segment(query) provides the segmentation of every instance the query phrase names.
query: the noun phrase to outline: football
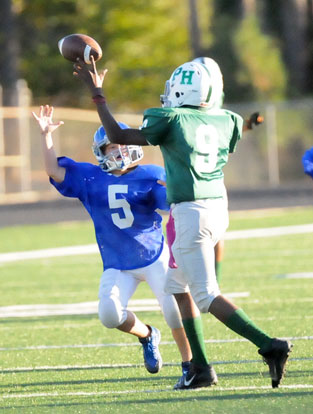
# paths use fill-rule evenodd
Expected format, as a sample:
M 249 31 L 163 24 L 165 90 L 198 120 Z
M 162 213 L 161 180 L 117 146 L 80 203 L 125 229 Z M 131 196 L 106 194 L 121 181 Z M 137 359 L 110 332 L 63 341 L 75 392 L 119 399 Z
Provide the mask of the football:
M 62 56 L 69 61 L 76 62 L 77 58 L 79 58 L 89 65 L 91 62 L 91 56 L 93 56 L 95 61 L 98 61 L 102 56 L 102 50 L 100 46 L 95 39 L 87 35 L 83 34 L 71 34 L 64 37 L 58 41 L 59 50 Z

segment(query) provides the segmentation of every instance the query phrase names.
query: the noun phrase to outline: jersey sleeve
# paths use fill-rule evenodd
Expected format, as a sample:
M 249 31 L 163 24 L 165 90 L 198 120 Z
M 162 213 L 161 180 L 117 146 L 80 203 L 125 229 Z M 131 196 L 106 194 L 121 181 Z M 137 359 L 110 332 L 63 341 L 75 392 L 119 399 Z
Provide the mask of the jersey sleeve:
M 229 152 L 231 153 L 235 152 L 237 145 L 238 141 L 240 140 L 242 136 L 243 124 L 243 118 L 239 115 L 230 111 L 228 112 L 231 118 L 231 120 L 233 124 L 233 132 L 229 147 Z
M 306 174 L 307 174 L 313 178 L 313 146 L 311 149 L 307 150 L 304 154 L 302 158 L 302 162 L 305 175 Z
M 150 191 L 150 195 L 153 201 L 153 208 L 168 211 L 170 207 L 167 201 L 166 186 L 157 182 L 160 181 L 166 183 L 166 174 L 164 168 L 160 166 L 154 165 L 147 165 L 146 167 L 149 172 L 149 174 L 153 179 L 154 183 Z
M 170 207 L 166 199 L 166 188 L 164 185 L 156 183 L 152 190 L 155 201 L 155 208 L 158 209 L 162 210 L 169 211 Z
M 148 143 L 155 146 L 161 144 L 167 135 L 168 129 L 169 129 L 170 117 L 167 116 L 167 112 L 162 108 L 150 108 L 144 112 L 144 116 L 143 123 L 140 129 L 144 135 Z
M 66 171 L 64 179 L 61 183 L 57 182 L 50 177 L 50 182 L 63 196 L 77 198 L 82 199 L 85 191 L 85 182 L 80 166 L 81 164 L 76 162 L 70 158 L 64 157 L 58 157 L 58 163 L 60 167 L 64 167 Z

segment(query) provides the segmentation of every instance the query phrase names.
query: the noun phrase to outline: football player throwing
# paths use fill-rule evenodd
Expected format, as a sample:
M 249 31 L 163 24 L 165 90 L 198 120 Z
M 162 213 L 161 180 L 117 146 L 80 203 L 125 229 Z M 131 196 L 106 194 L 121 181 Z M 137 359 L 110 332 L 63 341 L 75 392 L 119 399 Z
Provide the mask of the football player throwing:
M 220 92 L 215 93 L 216 85 L 220 86 L 214 79 L 214 74 L 203 64 L 196 62 L 186 62 L 175 69 L 165 86 L 165 92 L 161 97 L 163 108 L 150 108 L 145 111 L 141 128 L 122 130 L 114 118 L 107 105 L 102 89 L 102 85 L 107 72 L 98 73 L 94 61 L 91 67 L 80 61 L 74 65 L 75 75 L 84 81 L 89 88 L 97 108 L 100 119 L 108 134 L 110 141 L 124 145 L 152 145 L 159 146 L 163 156 L 166 173 L 167 202 L 171 205 L 175 226 L 176 237 L 173 246 L 173 253 L 179 269 L 169 269 L 165 288 L 168 293 L 174 294 L 180 309 L 184 327 L 192 350 L 192 360 L 189 372 L 180 385 L 179 389 L 204 387 L 216 384 L 217 376 L 207 357 L 203 338 L 201 320 L 195 312 L 194 301 L 202 313 L 210 313 L 232 330 L 247 339 L 259 348 L 259 353 L 268 365 L 273 387 L 278 387 L 284 374 L 286 364 L 292 345 L 289 341 L 273 338 L 257 326 L 245 313 L 221 293 L 216 278 L 214 264 L 214 246 L 223 236 L 228 226 L 229 219 L 223 169 L 228 160 L 229 153 L 234 152 L 241 137 L 243 128 L 243 119 L 237 114 L 228 110 L 214 107 Z

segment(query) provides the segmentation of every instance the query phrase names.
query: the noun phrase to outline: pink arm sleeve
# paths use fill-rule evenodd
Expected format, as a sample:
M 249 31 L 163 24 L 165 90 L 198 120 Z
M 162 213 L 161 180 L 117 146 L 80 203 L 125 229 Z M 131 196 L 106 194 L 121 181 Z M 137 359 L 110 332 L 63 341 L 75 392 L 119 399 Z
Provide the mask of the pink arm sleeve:
M 170 211 L 169 218 L 167 223 L 166 226 L 167 244 L 168 243 L 170 257 L 169 262 L 169 267 L 172 268 L 176 268 L 178 267 L 175 261 L 172 251 L 172 246 L 175 240 L 176 233 L 175 232 L 174 220 L 171 213 L 171 209 Z

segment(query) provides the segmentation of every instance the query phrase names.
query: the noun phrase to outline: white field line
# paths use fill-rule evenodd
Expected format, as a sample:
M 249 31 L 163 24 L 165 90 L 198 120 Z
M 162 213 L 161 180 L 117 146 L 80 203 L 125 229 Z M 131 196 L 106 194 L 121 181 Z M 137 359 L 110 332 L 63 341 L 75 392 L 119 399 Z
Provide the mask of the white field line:
M 0 351 L 13 351 L 36 350 L 64 349 L 71 349 L 94 348 L 98 348 L 121 347 L 133 347 L 140 346 L 140 342 L 133 342 L 131 343 L 108 343 L 86 344 L 78 344 L 56 345 L 43 345 L 19 347 L 0 347 Z M 248 342 L 248 340 L 244 338 L 234 338 L 232 339 L 213 339 L 205 340 L 204 342 L 209 344 L 214 343 L 214 344 L 246 342 Z M 299 337 L 286 337 L 282 339 L 287 339 L 292 341 L 297 340 L 313 340 L 313 336 L 303 336 Z M 176 343 L 173 341 L 162 341 L 160 345 L 173 345 Z
M 67 304 L 48 304 L 26 305 L 19 305 L 0 307 L 0 318 L 15 317 L 51 316 L 56 315 L 73 315 L 98 314 L 98 301 L 93 301 L 91 302 L 87 302 Z M 156 299 L 138 299 L 138 300 L 129 300 L 129 309 L 135 312 L 137 311 L 160 310 L 160 307 Z
M 50 304 L 28 305 L 15 305 L 3 307 L 0 307 L 0 318 L 12 318 L 35 317 L 39 317 L 73 315 L 96 315 L 98 312 L 97 307 L 99 302 L 83 302 L 85 303 L 63 304 Z M 156 299 L 150 299 L 151 303 L 140 303 L 140 299 L 134 302 L 130 300 L 128 309 L 134 312 L 161 311 Z M 251 294 L 248 292 L 234 292 L 225 294 L 223 295 L 229 298 L 247 298 Z M 313 302 L 313 297 L 301 298 L 301 302 Z M 252 303 L 259 303 L 258 299 L 244 302 L 247 304 Z M 276 318 L 255 318 L 259 320 L 272 320 Z M 289 303 L 294 303 L 298 302 L 298 298 L 293 300 L 289 300 Z M 263 304 L 271 303 L 275 303 L 275 301 L 263 301 Z M 311 316 L 306 315 L 305 318 L 311 318 Z M 144 302 L 150 300 L 142 300 Z
M 64 323 L 63 319 L 58 322 L 53 321 L 53 327 L 56 328 L 62 327 L 64 329 L 73 329 L 90 328 L 93 326 L 99 326 L 99 319 L 88 319 L 83 323 L 80 321 L 76 321 L 76 323 L 74 319 L 72 323 Z M 1 332 L 6 331 L 12 331 L 12 329 L 20 329 L 24 331 L 28 329 L 35 330 L 47 330 L 45 329 L 51 330 L 51 324 L 38 324 L 30 326 L 26 326 L 22 323 L 19 327 L 13 326 L 15 327 L 9 326 L 1 326 Z M 294 321 L 301 320 L 301 321 L 305 320 L 309 320 L 313 319 L 313 315 L 300 315 L 298 316 L 288 316 L 288 320 L 292 320 Z M 274 321 L 278 318 L 275 316 L 270 317 L 256 317 L 252 319 L 255 321 Z M 214 323 L 219 324 L 218 320 L 212 320 L 211 323 L 214 324 Z
M 4 253 L 0 254 L 0 263 L 6 263 L 18 261 L 38 259 L 60 257 L 66 256 L 85 255 L 100 253 L 97 244 L 90 244 L 88 245 L 83 245 L 63 247 L 36 250 L 16 252 Z
M 181 396 L 179 392 L 172 389 L 172 387 L 169 387 L 165 389 L 159 389 L 155 390 L 151 389 L 136 390 L 132 389 L 120 391 L 105 391 L 83 392 L 49 392 L 22 394 L 17 394 L 12 393 L 8 394 L 3 394 L 1 397 L 4 399 L 20 399 L 48 397 L 61 397 L 78 396 L 76 397 L 84 396 L 82 397 L 91 396 L 110 396 L 126 394 L 159 393 L 171 392 L 176 394 L 177 396 Z M 242 386 L 243 387 L 209 387 L 205 389 L 206 392 L 211 392 L 212 394 L 216 392 L 249 391 L 270 390 L 274 393 L 278 392 L 270 386 L 250 386 L 246 387 Z M 292 385 L 282 385 L 278 388 L 289 390 L 309 389 L 313 389 L 313 384 L 294 384 Z M 186 391 L 189 393 L 192 392 L 192 393 L 204 391 L 201 387 L 200 389 L 190 390 Z
M 100 253 L 97 244 L 90 244 L 88 245 L 84 245 L 63 247 L 46 249 L 29 251 L 4 253 L 0 254 L 0 264 L 18 261 L 47 258 L 66 256 L 81 255 L 86 255 Z M 299 225 L 278 227 L 257 229 L 241 230 L 226 232 L 225 237 L 226 240 L 244 239 L 251 238 L 270 237 L 294 234 L 301 234 L 313 232 L 313 224 L 306 224 L 304 225 Z
M 39 371 L 37 372 L 46 371 L 55 371 L 78 370 L 85 370 L 110 369 L 133 368 L 144 367 L 144 363 L 131 364 L 130 363 L 126 364 L 104 364 L 82 365 L 71 365 L 49 366 L 20 367 L 13 367 L 0 369 L 0 374 L 18 373 L 19 372 L 23 373 L 26 372 Z M 260 359 L 256 360 L 240 360 L 218 361 L 211 361 L 211 365 L 233 365 L 255 363 L 262 363 L 264 362 Z M 302 358 L 289 358 L 288 360 L 289 362 L 298 361 L 313 361 L 313 357 L 304 357 Z M 181 363 L 168 363 L 164 362 L 162 367 L 168 367 L 181 366 Z
M 19 305 L 0 307 L 0 318 L 21 317 L 49 316 L 72 315 L 98 314 L 98 301 L 94 301 L 92 302 L 86 302 L 70 304 L 49 304 L 27 305 Z M 138 299 L 138 300 L 129 300 L 129 310 L 134 312 L 143 311 L 160 311 L 160 307 L 156 299 Z M 233 298 L 248 297 L 250 293 L 248 292 L 235 292 L 231 293 L 226 293 L 225 296 L 229 298 Z
M 277 275 L 276 278 L 283 279 L 312 279 L 313 277 L 313 272 L 307 272 L 305 273 L 295 273 L 285 274 Z
M 276 236 L 289 235 L 299 234 L 312 233 L 313 231 L 313 224 L 306 224 L 304 225 L 283 226 L 279 227 L 266 228 L 232 231 L 226 232 L 225 236 L 225 240 L 245 239 L 252 238 L 272 237 Z

